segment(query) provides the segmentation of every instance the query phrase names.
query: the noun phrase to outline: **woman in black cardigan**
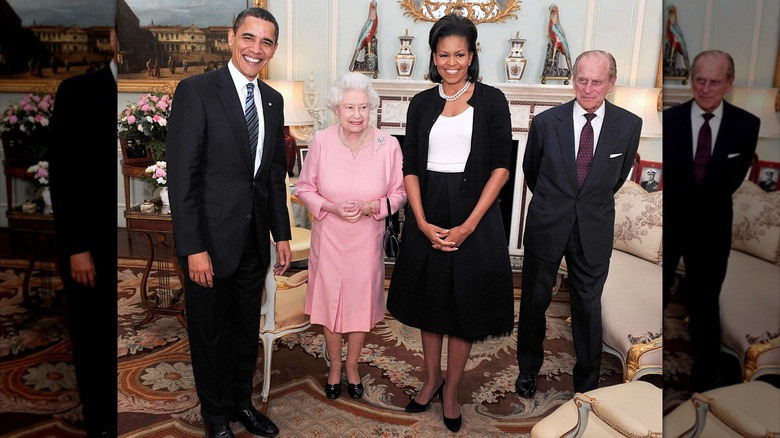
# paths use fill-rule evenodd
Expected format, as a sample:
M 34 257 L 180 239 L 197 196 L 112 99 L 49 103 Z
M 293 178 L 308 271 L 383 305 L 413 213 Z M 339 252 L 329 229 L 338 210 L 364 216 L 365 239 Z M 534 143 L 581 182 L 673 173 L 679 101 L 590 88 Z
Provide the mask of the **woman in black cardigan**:
M 459 431 L 462 421 L 457 394 L 473 342 L 511 334 L 514 325 L 512 276 L 507 244 L 498 199 L 499 191 L 508 180 L 512 146 L 510 113 L 507 100 L 500 90 L 478 82 L 479 66 L 476 46 L 477 28 L 468 18 L 448 14 L 434 24 L 429 35 L 431 54 L 429 76 L 438 86 L 419 93 L 410 101 L 403 152 L 404 181 L 409 202 L 406 208 L 406 221 L 389 291 L 387 307 L 390 313 L 401 322 L 421 330 L 425 368 L 425 384 L 406 408 L 407 412 L 424 412 L 437 395 L 443 400 L 443 423 L 452 431 Z M 448 336 L 446 383 L 440 367 L 444 334 Z

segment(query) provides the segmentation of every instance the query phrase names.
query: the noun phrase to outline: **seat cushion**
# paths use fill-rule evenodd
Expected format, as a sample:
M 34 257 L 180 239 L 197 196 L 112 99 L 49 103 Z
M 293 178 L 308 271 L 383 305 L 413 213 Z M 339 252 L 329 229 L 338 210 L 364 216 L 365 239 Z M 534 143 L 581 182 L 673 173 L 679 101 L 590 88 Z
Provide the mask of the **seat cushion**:
M 630 348 L 636 343 L 644 343 L 659 338 L 662 332 L 662 320 L 660 316 L 662 312 L 662 267 L 639 257 L 621 251 L 613 250 L 609 271 L 602 295 L 602 341 L 608 346 L 621 353 L 624 366 Z M 639 366 L 662 367 L 662 352 L 660 348 L 650 351 L 641 357 Z
M 780 332 L 780 322 L 778 318 L 780 311 L 780 267 L 760 258 L 731 249 L 726 276 L 719 296 L 722 343 L 744 360 L 745 353 L 751 344 L 762 343 L 777 337 Z M 780 349 L 775 349 L 763 353 L 758 359 L 757 366 L 772 364 L 780 368 Z
M 626 181 L 615 195 L 615 219 L 613 248 L 636 256 L 659 265 L 662 263 L 662 191 L 649 193 L 640 186 L 632 181 Z
M 774 264 L 780 266 L 780 191 L 767 193 L 753 182 L 744 181 L 732 197 L 734 214 L 732 224 L 732 248 L 757 257 Z

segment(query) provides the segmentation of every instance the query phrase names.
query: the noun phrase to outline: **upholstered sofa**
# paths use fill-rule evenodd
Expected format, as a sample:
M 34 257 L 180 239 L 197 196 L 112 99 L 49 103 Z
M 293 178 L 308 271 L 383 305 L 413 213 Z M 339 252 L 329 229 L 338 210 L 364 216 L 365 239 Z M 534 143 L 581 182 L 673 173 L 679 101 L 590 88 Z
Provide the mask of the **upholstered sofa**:
M 623 382 L 635 380 L 646 374 L 662 374 L 662 368 L 662 205 L 662 191 L 649 193 L 634 181 L 627 181 L 615 195 L 615 234 L 609 272 L 602 295 L 602 344 L 603 350 L 618 357 L 623 365 Z M 565 259 L 559 272 L 563 278 L 567 275 Z
M 732 229 L 732 248 L 729 259 L 727 272 L 720 295 L 721 342 L 722 350 L 735 356 L 742 364 L 743 381 L 750 381 L 764 374 L 780 374 L 780 302 L 780 192 L 766 193 L 753 182 L 745 181 L 733 196 L 734 215 Z

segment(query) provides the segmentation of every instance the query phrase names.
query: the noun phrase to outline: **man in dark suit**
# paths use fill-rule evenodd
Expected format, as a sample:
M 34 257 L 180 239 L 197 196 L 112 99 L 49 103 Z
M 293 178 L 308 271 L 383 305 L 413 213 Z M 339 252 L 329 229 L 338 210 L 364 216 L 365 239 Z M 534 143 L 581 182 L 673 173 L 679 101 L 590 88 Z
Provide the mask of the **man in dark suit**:
M 730 55 L 718 50 L 708 50 L 697 55 L 692 63 L 691 78 L 694 99 L 663 111 L 664 199 L 664 251 L 663 260 L 664 290 L 664 304 L 668 303 L 677 268 L 682 257 L 685 268 L 684 287 L 688 301 L 689 323 L 694 360 L 691 375 L 693 391 L 706 391 L 716 385 L 720 344 L 719 296 L 722 283 L 725 277 L 731 243 L 732 225 L 732 195 L 741 184 L 750 165 L 756 147 L 760 123 L 757 117 L 722 100 L 732 87 L 734 79 L 734 62 Z
M 648 192 L 654 192 L 658 191 L 659 187 L 659 183 L 654 179 L 657 173 L 654 169 L 649 169 L 646 173 L 649 178 L 644 181 L 642 181 L 640 185 Z
M 551 301 L 553 286 L 562 257 L 566 256 L 569 278 L 573 337 L 577 359 L 574 369 L 574 389 L 581 393 L 598 387 L 601 353 L 601 294 L 607 276 L 613 241 L 614 219 L 614 195 L 627 178 L 638 149 L 642 120 L 637 116 L 606 101 L 616 82 L 616 63 L 611 54 L 597 49 L 580 54 L 573 67 L 575 99 L 533 117 L 523 160 L 523 168 L 527 184 L 533 195 L 529 205 L 524 238 L 524 256 L 521 283 L 522 294 L 518 327 L 518 347 L 517 356 L 520 373 L 515 384 L 519 397 L 532 398 L 536 391 L 536 378 L 544 359 L 543 343 L 546 329 L 545 313 Z
M 58 88 L 51 123 L 52 143 L 49 149 L 50 181 L 59 267 L 65 290 L 67 319 L 76 375 L 88 437 L 116 437 L 117 397 L 117 294 L 116 185 L 116 168 L 109 164 L 116 161 L 117 65 L 114 58 L 107 67 L 64 80 Z M 98 181 L 104 191 L 107 184 L 109 196 L 101 196 L 98 201 L 85 202 L 83 189 Z M 116 30 L 110 31 L 110 41 L 116 55 Z M 85 158 L 100 165 L 89 166 L 89 172 L 84 172 Z M 89 119 L 89 126 L 85 128 L 85 118 Z M 76 152 L 70 145 L 79 145 Z
M 291 235 L 286 204 L 286 163 L 282 96 L 257 78 L 259 73 L 276 52 L 279 30 L 276 19 L 263 8 L 249 8 L 238 14 L 228 36 L 232 59 L 220 69 L 182 80 L 177 87 L 173 100 L 167 142 L 169 184 L 175 251 L 183 272 L 188 273 L 185 286 L 186 311 L 194 377 L 207 437 L 233 437 L 229 422 L 239 421 L 251 434 L 274 437 L 278 432 L 278 426 L 252 406 L 252 380 L 257 360 L 261 297 L 264 279 L 270 262 L 271 233 L 275 242 L 278 264 L 273 267 L 275 275 L 281 274 L 290 266 L 291 252 L 289 242 Z

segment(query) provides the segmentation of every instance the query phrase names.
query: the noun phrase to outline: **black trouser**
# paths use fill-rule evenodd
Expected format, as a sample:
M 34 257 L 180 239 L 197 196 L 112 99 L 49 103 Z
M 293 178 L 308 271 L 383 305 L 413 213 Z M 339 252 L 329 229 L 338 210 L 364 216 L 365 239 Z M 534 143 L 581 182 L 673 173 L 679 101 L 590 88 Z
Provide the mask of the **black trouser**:
M 602 344 L 601 297 L 609 266 L 609 259 L 597 266 L 589 266 L 585 261 L 577 225 L 576 223 L 564 252 L 567 262 L 568 277 L 572 320 L 572 332 L 577 360 L 574 369 L 574 387 L 576 392 L 584 392 L 597 388 L 599 379 Z M 541 368 L 544 358 L 543 344 L 546 331 L 546 320 L 545 313 L 552 299 L 552 290 L 561 261 L 554 262 L 544 260 L 525 250 L 521 278 L 521 301 L 518 325 L 517 359 L 521 374 L 536 376 Z
M 227 423 L 232 412 L 251 407 L 252 378 L 257 362 L 261 300 L 264 279 L 268 266 L 261 266 L 259 249 L 253 225 L 247 238 L 242 258 L 235 273 L 230 278 L 214 278 L 214 288 L 201 287 L 189 279 L 187 257 L 178 257 L 186 280 L 185 293 L 189 340 L 196 390 L 201 402 L 201 412 L 205 420 L 213 424 Z
M 94 289 L 81 286 L 71 281 L 66 281 L 65 288 L 68 326 L 73 355 L 73 360 L 79 393 L 83 408 L 88 437 L 98 436 L 102 431 L 116 431 L 117 415 L 117 298 L 115 267 L 113 275 L 106 275 L 104 270 L 99 270 L 95 280 L 97 285 Z M 96 259 L 95 264 L 101 263 Z

